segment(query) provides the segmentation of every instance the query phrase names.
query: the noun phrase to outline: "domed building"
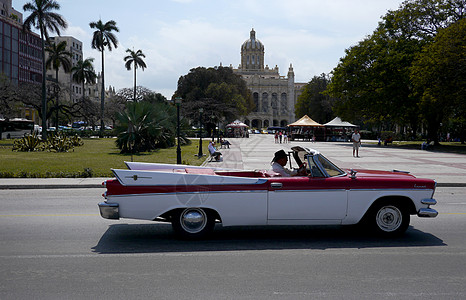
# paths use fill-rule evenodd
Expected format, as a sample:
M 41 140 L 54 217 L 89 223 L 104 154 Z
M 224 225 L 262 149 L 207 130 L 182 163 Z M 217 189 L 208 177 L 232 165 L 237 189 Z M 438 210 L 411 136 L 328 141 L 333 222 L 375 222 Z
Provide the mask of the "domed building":
M 295 83 L 295 78 L 293 68 L 291 63 L 286 77 L 279 74 L 278 66 L 271 68 L 266 64 L 264 68 L 265 47 L 256 37 L 256 33 L 253 28 L 250 33 L 250 38 L 243 43 L 241 47 L 241 63 L 237 69 L 233 69 L 234 73 L 242 76 L 251 92 L 255 104 L 255 108 L 253 112 L 244 118 L 243 122 L 253 128 L 266 128 L 272 126 L 278 126 L 283 127 L 295 121 L 294 109 L 296 101 L 305 83 Z

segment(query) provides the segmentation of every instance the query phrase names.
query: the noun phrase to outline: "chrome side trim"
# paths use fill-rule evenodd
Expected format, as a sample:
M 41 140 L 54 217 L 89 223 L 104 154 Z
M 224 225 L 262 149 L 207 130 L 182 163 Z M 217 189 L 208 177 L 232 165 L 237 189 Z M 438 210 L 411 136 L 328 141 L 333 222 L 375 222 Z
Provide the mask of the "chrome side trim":
M 351 191 L 428 191 L 433 190 L 428 188 L 422 189 L 409 189 L 391 188 L 375 188 L 371 189 L 363 188 L 360 189 L 356 188 L 352 188 L 348 190 Z
M 160 193 L 152 193 L 132 194 L 126 194 L 110 195 L 110 197 L 125 197 L 132 196 L 130 197 L 143 196 L 152 196 L 169 195 L 190 194 L 205 194 L 226 193 L 249 193 L 247 194 L 254 193 L 266 193 L 269 191 L 267 190 L 255 190 L 251 191 L 249 190 L 246 190 L 242 191 L 213 191 L 193 192 L 180 192 Z
M 345 189 L 315 189 L 309 190 L 311 189 L 295 190 L 288 190 L 284 189 L 286 190 L 274 190 L 274 192 L 310 192 L 308 193 L 317 192 L 327 192 L 344 191 L 349 191 Z
M 437 203 L 437 201 L 436 200 L 431 198 L 426 198 L 428 199 L 422 199 L 421 202 L 422 204 L 429 205 L 436 205 Z
M 430 208 L 420 208 L 417 214 L 420 217 L 433 218 L 437 216 L 438 214 L 439 213 L 435 210 Z
M 119 219 L 119 204 L 115 203 L 111 203 L 101 202 L 97 205 L 99 206 L 100 213 L 103 218 L 110 219 Z

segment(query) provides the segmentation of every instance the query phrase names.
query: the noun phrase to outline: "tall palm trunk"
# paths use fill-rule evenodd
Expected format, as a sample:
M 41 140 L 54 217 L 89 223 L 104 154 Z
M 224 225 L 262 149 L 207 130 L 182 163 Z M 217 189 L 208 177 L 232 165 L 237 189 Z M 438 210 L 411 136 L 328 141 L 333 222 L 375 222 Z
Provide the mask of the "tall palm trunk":
M 101 137 L 103 137 L 104 131 L 104 107 L 105 93 L 104 74 L 104 50 L 102 47 L 102 55 L 101 53 L 102 59 L 102 71 L 101 75 L 102 79 L 101 96 L 101 122 L 100 133 Z
M 83 94 L 82 96 L 82 100 L 84 103 L 85 95 L 85 89 L 84 91 L 85 85 L 85 81 L 83 78 L 82 85 Z
M 45 47 L 44 34 L 42 29 L 41 27 L 41 31 L 42 59 L 42 65 L 43 63 L 42 70 L 42 139 L 46 139 L 47 137 L 47 101 L 46 96 L 47 98 L 46 91 L 46 73 L 45 52 Z
M 56 131 L 58 131 L 59 121 L 59 99 L 58 95 L 55 91 L 59 89 L 55 88 L 54 89 L 55 95 L 54 95 L 56 99 Z M 55 84 L 58 85 L 58 74 L 59 70 L 57 67 L 56 72 L 56 77 Z
M 133 97 L 133 101 L 136 102 L 136 66 L 135 64 L 134 71 L 134 88 Z

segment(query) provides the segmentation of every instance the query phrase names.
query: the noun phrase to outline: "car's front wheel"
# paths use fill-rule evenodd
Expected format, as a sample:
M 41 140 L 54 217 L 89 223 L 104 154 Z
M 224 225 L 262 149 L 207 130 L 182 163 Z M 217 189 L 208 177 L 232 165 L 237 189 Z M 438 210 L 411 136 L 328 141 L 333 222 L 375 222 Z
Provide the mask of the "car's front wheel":
M 202 238 L 211 233 L 213 229 L 215 224 L 215 220 L 211 213 L 201 208 L 196 208 L 187 208 L 183 210 L 180 210 L 174 214 L 172 221 L 172 226 L 176 234 L 183 238 L 190 239 L 197 239 Z
M 394 202 L 384 202 L 375 205 L 371 210 L 369 214 L 369 225 L 378 233 L 382 234 L 386 236 L 396 236 L 401 234 L 405 232 L 409 226 L 410 220 L 410 215 L 407 209 L 398 203 Z

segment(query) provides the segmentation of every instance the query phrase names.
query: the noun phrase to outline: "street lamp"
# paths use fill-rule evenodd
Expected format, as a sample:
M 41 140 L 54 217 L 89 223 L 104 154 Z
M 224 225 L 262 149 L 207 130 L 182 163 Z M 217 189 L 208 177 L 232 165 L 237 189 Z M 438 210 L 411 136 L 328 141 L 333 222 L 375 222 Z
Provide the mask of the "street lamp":
M 199 111 L 200 115 L 199 124 L 199 138 L 200 136 L 199 143 L 199 149 L 198 158 L 201 158 L 203 156 L 202 147 L 202 118 L 203 108 L 200 108 Z
M 175 98 L 175 102 L 177 109 L 177 164 L 181 164 L 181 156 L 180 137 L 180 107 L 182 100 L 182 98 L 178 97 Z

